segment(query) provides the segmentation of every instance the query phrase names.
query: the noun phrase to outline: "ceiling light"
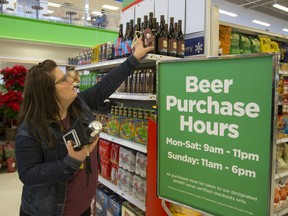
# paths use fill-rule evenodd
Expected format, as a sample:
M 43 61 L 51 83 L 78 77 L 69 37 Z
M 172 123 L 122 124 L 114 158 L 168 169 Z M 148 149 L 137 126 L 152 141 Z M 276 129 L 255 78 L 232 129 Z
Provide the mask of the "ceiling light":
M 233 13 L 223 10 L 222 11 L 220 8 L 219 13 L 227 15 L 233 17 L 237 17 L 238 15 L 234 13 Z
M 98 16 L 96 15 L 101 15 L 103 14 L 99 11 L 93 11 L 92 10 L 91 15 L 95 15 Z
M 286 12 L 288 12 L 288 8 L 282 5 L 275 3 L 274 2 L 273 7 L 277 8 Z
M 252 22 L 260 25 L 267 26 L 271 26 L 269 25 L 271 24 L 267 23 L 261 21 L 255 20 L 254 20 Z
M 48 2 L 48 6 L 55 7 L 61 7 L 61 4 L 50 2 Z
M 283 28 L 282 31 L 288 32 L 288 29 L 287 28 Z
M 51 14 L 55 11 L 50 10 L 47 11 L 48 14 Z
M 120 7 L 110 6 L 112 5 L 108 5 L 104 4 L 106 5 L 102 5 L 102 8 L 113 10 L 118 10 L 119 8 Z

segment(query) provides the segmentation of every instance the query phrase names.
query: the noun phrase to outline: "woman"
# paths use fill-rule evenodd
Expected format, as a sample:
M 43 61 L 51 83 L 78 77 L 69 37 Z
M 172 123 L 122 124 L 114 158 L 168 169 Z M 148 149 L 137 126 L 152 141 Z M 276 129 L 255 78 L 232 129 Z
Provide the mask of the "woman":
M 94 118 L 90 109 L 94 109 L 113 93 L 118 87 L 133 71 L 138 65 L 141 58 L 154 47 L 144 48 L 141 39 L 138 39 L 135 48 L 134 54 L 129 56 L 129 58 L 118 67 L 109 72 L 100 82 L 83 92 L 81 92 L 77 95 L 72 79 L 67 76 L 59 69 L 54 61 L 50 60 L 46 60 L 38 65 L 33 67 L 28 71 L 25 82 L 24 91 L 24 98 L 20 113 L 20 124 L 15 141 L 16 155 L 19 177 L 23 184 L 22 199 L 20 211 L 20 215 L 47 216 L 58 216 L 62 215 L 69 216 L 90 215 L 90 204 L 96 192 L 97 182 L 97 158 L 96 149 L 97 139 L 90 144 L 84 147 L 79 151 L 75 151 L 69 141 L 64 145 L 63 136 L 76 122 L 80 122 L 84 129 Z M 84 162 L 87 155 L 90 155 L 91 163 L 92 173 L 86 172 L 87 164 Z

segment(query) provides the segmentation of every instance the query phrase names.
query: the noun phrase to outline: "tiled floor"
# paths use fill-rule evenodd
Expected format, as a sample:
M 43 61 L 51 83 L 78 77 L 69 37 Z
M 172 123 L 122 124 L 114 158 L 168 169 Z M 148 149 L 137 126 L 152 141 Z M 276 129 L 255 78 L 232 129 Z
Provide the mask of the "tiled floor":
M 21 181 L 19 180 L 17 171 L 12 173 L 8 173 L 6 168 L 2 167 L 0 170 L 0 215 L 7 216 L 18 216 L 19 214 L 19 210 L 21 197 L 22 185 Z

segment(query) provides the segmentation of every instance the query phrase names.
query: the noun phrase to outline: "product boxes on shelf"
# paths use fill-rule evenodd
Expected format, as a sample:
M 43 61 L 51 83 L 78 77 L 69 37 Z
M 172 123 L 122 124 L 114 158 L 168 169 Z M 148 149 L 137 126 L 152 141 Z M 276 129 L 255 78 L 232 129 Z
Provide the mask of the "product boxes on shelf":
M 136 175 L 134 175 L 133 178 L 133 197 L 137 199 L 141 202 L 145 203 L 146 199 L 146 180 L 145 180 L 142 178 Z
M 135 174 L 136 174 L 144 178 L 146 178 L 146 172 L 147 162 L 147 158 L 146 154 L 139 152 L 137 152 L 136 155 L 136 165 Z
M 108 114 L 107 128 L 106 126 L 107 132 L 108 134 L 114 136 L 119 137 L 119 133 L 120 119 L 119 115 Z
M 120 116 L 120 124 L 119 137 L 130 141 L 133 141 L 134 135 L 134 119 L 130 117 L 122 116 Z
M 111 179 L 111 162 L 108 160 L 101 159 L 101 176 L 106 179 L 109 180 Z
M 107 194 L 103 191 L 103 188 L 97 188 L 96 195 L 96 215 L 99 216 L 106 216 L 107 214 L 107 210 L 108 198 Z
M 111 145 L 111 150 L 110 159 L 111 163 L 116 164 L 118 165 L 119 163 L 119 155 L 120 145 L 113 143 Z
M 110 197 L 108 201 L 107 216 L 121 216 L 122 204 L 125 200 L 121 197 L 120 196 L 116 196 L 114 197 Z
M 118 165 L 117 164 L 113 164 L 112 162 L 111 167 L 111 182 L 116 185 L 117 185 L 117 181 L 118 169 Z
M 145 216 L 145 212 L 144 212 L 140 209 L 131 203 L 127 201 L 126 201 L 122 203 L 122 211 L 121 216 Z
M 119 167 L 123 167 L 122 168 L 129 171 L 130 172 L 135 172 L 136 162 L 136 151 L 131 149 L 127 148 L 121 146 L 119 152 Z
M 106 160 L 106 161 L 110 161 L 111 149 L 111 142 L 103 139 L 100 139 L 99 144 L 99 152 L 100 158 Z
M 147 145 L 148 133 L 148 121 L 145 119 L 134 119 L 135 130 L 134 141 L 134 142 Z

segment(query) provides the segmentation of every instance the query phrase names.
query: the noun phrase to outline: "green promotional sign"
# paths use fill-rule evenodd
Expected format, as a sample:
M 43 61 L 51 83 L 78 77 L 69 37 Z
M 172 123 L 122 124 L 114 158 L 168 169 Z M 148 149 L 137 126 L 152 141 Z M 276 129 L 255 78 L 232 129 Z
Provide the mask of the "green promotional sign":
M 172 201 L 201 210 L 210 214 L 223 216 L 240 215 L 263 216 L 270 215 L 271 184 L 274 120 L 274 68 L 275 56 L 270 54 L 233 57 L 212 58 L 197 60 L 166 62 L 158 62 L 158 98 L 159 104 L 158 133 L 158 194 L 161 198 Z

